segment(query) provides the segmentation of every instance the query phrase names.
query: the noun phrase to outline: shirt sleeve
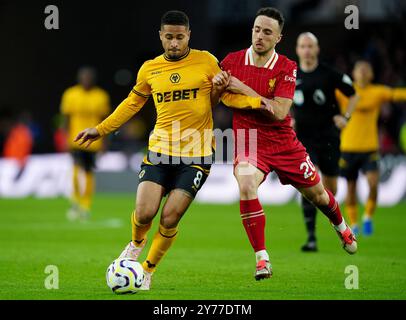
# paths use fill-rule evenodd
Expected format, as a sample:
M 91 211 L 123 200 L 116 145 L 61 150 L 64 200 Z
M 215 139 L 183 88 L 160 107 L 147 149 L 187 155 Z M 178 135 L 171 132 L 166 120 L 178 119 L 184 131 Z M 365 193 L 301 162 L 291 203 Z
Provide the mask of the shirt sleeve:
M 274 96 L 276 97 L 280 97 L 284 98 L 293 99 L 294 94 L 295 90 L 297 73 L 297 67 L 295 62 L 291 61 L 283 71 L 282 71 L 277 80 L 274 92 Z
M 151 95 L 151 88 L 147 80 L 147 66 L 145 62 L 140 69 L 138 73 L 137 78 L 136 85 L 133 87 L 132 92 L 140 96 L 147 98 Z
M 224 105 L 228 107 L 230 107 L 238 109 L 244 109 L 248 108 L 255 109 L 259 109 L 261 105 L 261 98 L 259 97 L 252 97 L 240 94 L 236 94 L 227 91 L 222 94 L 221 98 L 220 98 Z
M 380 91 L 379 92 L 383 103 L 384 102 L 388 102 L 392 101 L 393 102 L 397 102 L 406 101 L 406 88 L 393 88 L 386 86 L 383 85 L 379 87 Z
M 343 74 L 335 71 L 334 74 L 334 78 L 335 82 L 334 87 L 344 94 L 345 96 L 349 97 L 355 94 L 355 90 L 353 86 L 353 83 L 351 79 L 347 74 Z
M 144 105 L 148 99 L 150 95 L 151 90 L 149 86 L 145 77 L 145 70 L 144 65 L 140 70 L 137 77 L 137 82 L 128 96 L 115 110 L 111 115 L 98 125 L 95 127 L 101 136 L 106 135 L 116 130 L 120 127 L 135 115 Z
M 406 88 L 396 88 L 392 89 L 393 92 L 392 101 L 396 102 L 405 101 L 406 101 Z
M 349 98 L 343 94 L 340 90 L 336 89 L 335 90 L 335 97 L 339 107 L 341 113 L 343 114 L 346 112 L 348 105 Z
M 207 51 L 208 58 L 209 72 L 209 76 L 210 80 L 218 73 L 222 70 L 222 69 L 216 57 L 210 53 L 208 52 Z

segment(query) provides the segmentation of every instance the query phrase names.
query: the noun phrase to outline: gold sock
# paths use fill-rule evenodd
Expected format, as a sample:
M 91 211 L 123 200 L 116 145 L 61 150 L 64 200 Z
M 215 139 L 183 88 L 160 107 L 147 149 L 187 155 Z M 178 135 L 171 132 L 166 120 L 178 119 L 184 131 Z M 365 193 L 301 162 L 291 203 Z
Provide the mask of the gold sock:
M 346 205 L 346 209 L 347 215 L 349 218 L 351 226 L 354 225 L 356 225 L 358 221 L 357 215 L 357 205 Z
M 132 241 L 134 245 L 138 247 L 144 245 L 146 240 L 146 235 L 149 230 L 150 230 L 152 224 L 152 220 L 151 222 L 147 224 L 143 224 L 139 223 L 136 219 L 136 213 L 134 210 L 131 215 L 132 235 Z
M 168 229 L 160 225 L 158 231 L 155 235 L 150 249 L 148 255 L 146 259 L 142 264 L 144 269 L 148 272 L 154 272 L 157 265 L 166 253 L 173 243 L 177 237 L 178 229 L 177 227 Z
M 80 188 L 80 184 L 79 180 L 80 168 L 78 165 L 74 165 L 73 168 L 73 174 L 72 178 L 73 188 L 72 199 L 74 203 L 78 204 L 80 199 L 80 193 L 81 195 Z
M 85 179 L 85 189 L 82 197 L 80 203 L 82 208 L 88 211 L 90 210 L 94 191 L 94 174 L 91 172 L 86 172 Z
M 376 200 L 370 199 L 368 199 L 365 208 L 365 216 L 370 219 L 373 215 L 375 211 L 376 207 Z

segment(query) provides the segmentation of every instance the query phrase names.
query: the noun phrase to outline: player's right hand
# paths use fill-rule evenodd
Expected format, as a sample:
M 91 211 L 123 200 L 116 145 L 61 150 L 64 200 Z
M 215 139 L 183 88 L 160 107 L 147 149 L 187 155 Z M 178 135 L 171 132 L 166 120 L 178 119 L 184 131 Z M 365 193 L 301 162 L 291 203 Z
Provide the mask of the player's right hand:
M 213 85 L 214 86 L 219 90 L 224 91 L 229 84 L 230 80 L 230 75 L 229 73 L 225 71 L 221 71 L 213 77 L 212 81 Z
M 96 128 L 87 128 L 79 133 L 74 140 L 74 142 L 76 142 L 80 141 L 79 144 L 80 146 L 87 142 L 87 143 L 84 148 L 88 148 L 93 142 L 97 140 L 101 137 L 99 133 Z
M 266 97 L 261 97 L 261 109 L 264 109 L 269 112 L 273 115 L 275 114 L 273 108 L 271 104 L 270 99 L 264 98 Z

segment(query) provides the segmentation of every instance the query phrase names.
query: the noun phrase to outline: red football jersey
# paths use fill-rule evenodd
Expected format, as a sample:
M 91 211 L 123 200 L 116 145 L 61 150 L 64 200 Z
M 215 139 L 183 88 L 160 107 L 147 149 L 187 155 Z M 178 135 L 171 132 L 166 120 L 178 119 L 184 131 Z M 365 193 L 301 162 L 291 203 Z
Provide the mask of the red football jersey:
M 221 63 L 222 70 L 231 71 L 231 74 L 256 91 L 260 95 L 270 99 L 277 97 L 293 99 L 295 88 L 297 66 L 295 62 L 282 55 L 274 52 L 266 64 L 262 67 L 255 67 L 252 53 L 252 47 L 228 54 Z M 233 129 L 257 129 L 258 148 L 266 149 L 267 153 L 279 153 L 293 148 L 297 141 L 296 135 L 291 125 L 291 118 L 289 114 L 283 121 L 276 121 L 271 118 L 262 110 L 247 110 L 233 109 Z

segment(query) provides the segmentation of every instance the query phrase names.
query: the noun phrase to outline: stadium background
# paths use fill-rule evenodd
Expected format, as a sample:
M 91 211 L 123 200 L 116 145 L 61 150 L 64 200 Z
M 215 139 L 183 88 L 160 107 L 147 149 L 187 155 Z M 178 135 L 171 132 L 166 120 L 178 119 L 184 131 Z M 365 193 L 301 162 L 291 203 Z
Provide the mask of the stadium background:
M 98 84 L 109 92 L 114 107 L 126 96 L 134 83 L 137 70 L 143 61 L 160 53 L 161 49 L 157 34 L 160 14 L 173 7 L 185 10 L 190 15 L 192 34 L 191 47 L 209 50 L 221 60 L 227 52 L 249 46 L 251 18 L 259 6 L 272 5 L 279 7 L 287 18 L 284 40 L 278 45 L 278 51 L 295 59 L 294 49 L 296 36 L 304 30 L 310 30 L 320 38 L 321 59 L 350 74 L 353 62 L 359 58 L 367 58 L 373 63 L 376 82 L 394 86 L 404 86 L 406 73 L 404 44 L 406 36 L 404 19 L 405 7 L 401 1 L 213 1 L 194 2 L 184 1 L 169 4 L 164 2 L 158 6 L 153 2 L 136 3 L 118 2 L 114 5 L 91 2 L 53 2 L 59 9 L 59 30 L 47 30 L 43 23 L 45 16 L 44 9 L 48 3 L 3 1 L 0 5 L 3 46 L 0 64 L 3 75 L 0 80 L 2 91 L 0 98 L 0 119 L 7 119 L 10 114 L 25 121 L 30 127 L 34 138 L 33 154 L 46 154 L 62 151 L 55 143 L 55 133 L 58 127 L 60 98 L 64 90 L 75 83 L 77 69 L 84 65 L 92 65 L 98 70 Z M 403 165 L 405 144 L 400 133 L 406 117 L 404 104 L 384 105 L 380 118 L 380 132 L 383 178 L 388 177 L 395 166 Z M 155 115 L 151 100 L 138 116 L 124 127 L 119 135 L 110 137 L 108 151 L 124 151 L 127 156 L 142 151 L 153 126 Z M 99 175 L 98 191 L 134 191 L 135 172 L 139 162 L 133 163 L 120 156 L 119 164 L 110 162 L 98 167 L 107 174 Z M 350 4 L 358 5 L 360 12 L 360 29 L 346 30 L 344 26 L 344 8 Z M 223 130 L 231 126 L 231 112 L 221 106 L 214 111 L 215 126 Z M 119 175 L 107 175 L 111 171 L 125 172 L 121 177 L 132 177 L 119 184 L 103 183 Z M 4 144 L 7 134 L 4 124 L 0 137 L 0 146 Z M 0 195 L 14 194 L 3 185 Z M 69 187 L 59 191 L 69 193 Z M 393 203 L 393 199 L 385 202 Z
M 330 0 L 249 0 L 230 0 L 143 2 L 49 1 L 0 1 L 0 38 L 2 42 L 0 57 L 0 151 L 7 137 L 10 119 L 18 119 L 30 127 L 34 140 L 33 155 L 22 175 L 18 177 L 18 168 L 9 160 L 0 158 L 0 216 L 15 218 L 19 212 L 25 213 L 39 205 L 28 196 L 51 198 L 69 194 L 70 182 L 70 158 L 54 141 L 59 122 L 59 110 L 61 95 L 66 88 L 76 83 L 77 69 L 84 65 L 94 66 L 98 72 L 98 84 L 110 93 L 113 108 L 126 96 L 134 83 L 137 70 L 145 60 L 160 54 L 162 50 L 158 36 L 159 18 L 166 11 L 172 9 L 184 10 L 190 17 L 192 34 L 191 47 L 210 51 L 220 60 L 229 52 L 250 46 L 252 19 L 257 9 L 263 6 L 274 6 L 282 10 L 286 18 L 283 41 L 277 46 L 277 51 L 295 60 L 295 41 L 298 34 L 309 30 L 318 36 L 321 48 L 321 59 L 350 74 L 354 61 L 359 58 L 367 58 L 372 62 L 375 72 L 375 82 L 393 86 L 406 86 L 406 21 L 406 6 L 403 1 L 383 0 L 336 1 Z M 123 222 L 131 208 L 133 196 L 125 198 L 129 205 L 124 208 L 119 193 L 135 192 L 140 159 L 156 117 L 150 100 L 140 113 L 122 129 L 118 135 L 109 137 L 108 152 L 99 158 L 97 176 L 97 193 L 116 193 L 117 197 L 95 198 L 95 218 L 103 206 L 122 212 Z M 384 105 L 379 120 L 380 132 L 382 183 L 380 205 L 386 206 L 396 214 L 403 210 L 406 193 L 406 104 Z M 199 201 L 207 203 L 234 203 L 234 207 L 239 195 L 228 164 L 225 170 L 213 171 L 213 181 L 204 185 Z M 272 175 L 261 192 L 266 204 L 287 204 L 297 196 L 289 187 L 282 187 Z M 359 8 L 360 21 L 359 30 L 348 30 L 344 27 L 345 7 L 352 4 Z M 44 27 L 45 7 L 51 3 L 59 8 L 59 30 L 48 30 Z M 215 128 L 226 129 L 231 125 L 231 112 L 220 105 L 214 112 Z M 58 213 L 62 222 L 68 202 L 64 198 L 54 208 L 49 201 L 50 214 L 38 209 L 44 220 Z M 11 220 L 4 224 L 3 243 L 17 234 L 11 227 Z M 288 204 L 290 210 L 294 208 L 298 229 L 304 232 L 299 209 L 296 205 Z M 366 196 L 365 184 L 361 184 L 359 195 L 361 200 Z M 345 192 L 340 182 L 338 198 L 343 199 Z M 99 217 L 108 218 L 110 213 L 104 212 Z M 117 252 L 117 247 L 109 249 L 111 254 Z M 400 209 L 391 208 L 397 203 L 401 205 Z M 18 197 L 22 200 L 6 200 Z
M 2 1 L 0 5 L 2 50 L 0 86 L 3 90 L 0 99 L 0 151 L 8 135 L 6 122 L 11 116 L 24 122 L 30 127 L 33 137 L 33 154 L 48 154 L 64 152 L 63 147 L 55 142 L 60 123 L 59 110 L 61 96 L 64 90 L 75 83 L 78 68 L 85 65 L 94 66 L 98 73 L 98 84 L 110 94 L 113 107 L 117 106 L 128 93 L 135 81 L 136 73 L 143 61 L 161 53 L 161 45 L 158 38 L 159 18 L 163 12 L 176 7 L 187 12 L 191 20 L 192 37 L 191 47 L 209 50 L 221 60 L 228 52 L 249 46 L 252 17 L 260 6 L 273 5 L 282 10 L 287 20 L 283 39 L 276 50 L 296 60 L 295 43 L 297 35 L 307 29 L 319 36 L 322 60 L 349 74 L 356 58 L 366 58 L 372 62 L 375 72 L 375 82 L 395 86 L 406 86 L 406 53 L 403 45 L 406 39 L 405 4 L 400 1 L 321 1 L 317 0 L 295 1 L 220 1 L 210 0 L 193 3 L 189 1 L 162 2 L 158 7 L 155 2 L 117 2 L 113 5 L 106 3 L 68 1 L 53 2 L 59 9 L 59 30 L 47 30 L 44 26 L 46 1 L 25 2 Z M 153 127 L 155 112 L 151 99 L 136 118 L 123 127 L 118 135 L 109 137 L 108 151 L 124 152 L 99 159 L 97 190 L 111 192 L 134 191 L 141 157 L 131 155 L 144 152 L 149 134 Z M 379 202 L 384 205 L 395 204 L 406 197 L 406 170 L 403 163 L 406 146 L 405 103 L 384 105 L 379 120 L 380 133 L 382 181 L 389 180 L 381 192 Z M 43 165 L 43 173 L 38 173 L 37 166 L 31 167 L 29 162 L 26 176 L 18 184 L 11 173 L 3 173 L 12 170 L 17 176 L 19 169 L 3 163 L 0 168 L 4 178 L 0 188 L 0 196 L 20 196 L 33 195 L 49 197 L 69 193 L 70 185 L 59 180 L 69 181 L 69 158 L 53 158 L 56 163 L 68 162 L 65 166 L 55 169 L 59 174 L 53 175 L 46 171 L 50 166 Z M 357 4 L 360 14 L 360 29 L 347 30 L 344 25 L 346 5 Z M 215 127 L 223 130 L 231 127 L 231 112 L 222 106 L 214 110 Z M 292 199 L 293 191 L 275 184 L 274 188 L 287 191 L 291 195 L 276 199 L 276 203 Z M 340 181 L 339 196 L 341 202 L 345 193 L 345 183 Z M 361 183 L 359 193 L 361 200 L 366 198 L 365 183 Z M 31 179 L 30 169 L 36 171 L 38 179 Z M 236 194 L 236 184 L 230 181 L 230 187 Z M 224 155 L 217 153 L 217 160 L 226 160 Z M 37 188 L 45 183 L 47 187 Z

